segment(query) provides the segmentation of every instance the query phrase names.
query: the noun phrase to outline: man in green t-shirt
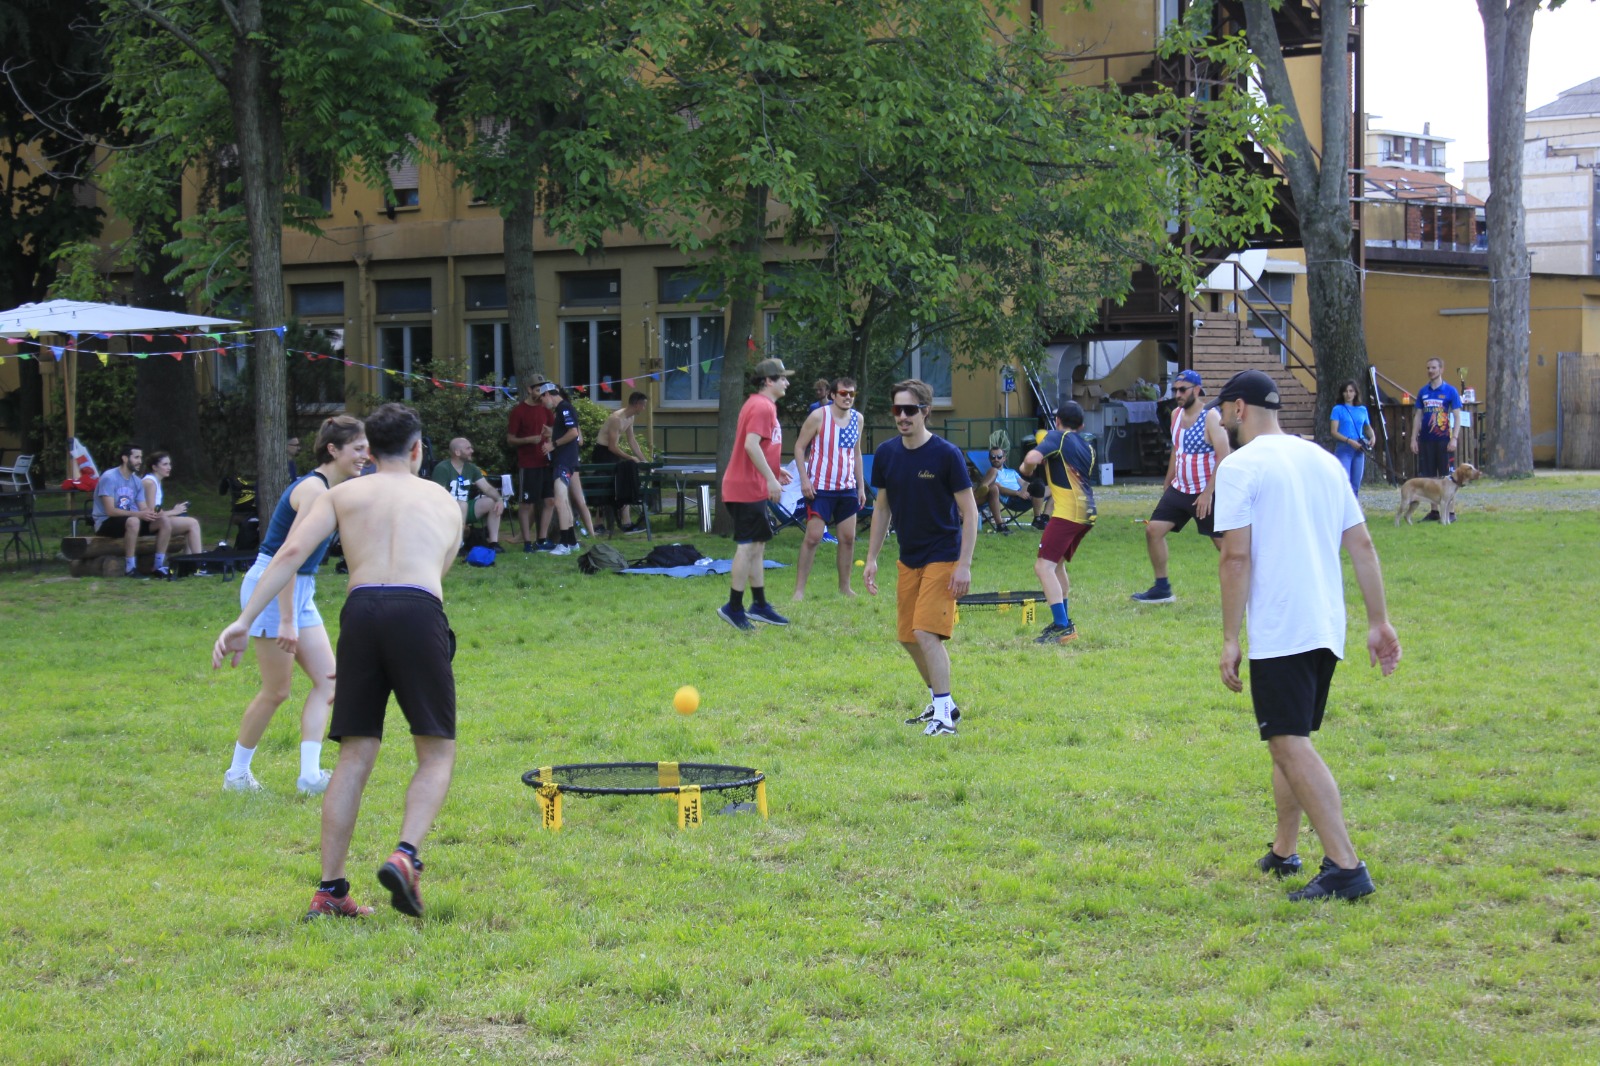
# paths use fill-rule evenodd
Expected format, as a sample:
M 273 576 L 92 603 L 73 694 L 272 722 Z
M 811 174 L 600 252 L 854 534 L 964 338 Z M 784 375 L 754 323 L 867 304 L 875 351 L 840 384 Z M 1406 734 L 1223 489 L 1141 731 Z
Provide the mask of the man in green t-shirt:
M 455 438 L 449 444 L 449 457 L 439 462 L 433 470 L 432 480 L 446 488 L 461 507 L 464 522 L 469 527 L 482 522 L 485 526 L 489 546 L 498 552 L 503 550 L 499 543 L 499 527 L 505 504 L 500 492 L 484 476 L 480 468 L 471 462 L 474 452 L 473 445 L 464 438 Z

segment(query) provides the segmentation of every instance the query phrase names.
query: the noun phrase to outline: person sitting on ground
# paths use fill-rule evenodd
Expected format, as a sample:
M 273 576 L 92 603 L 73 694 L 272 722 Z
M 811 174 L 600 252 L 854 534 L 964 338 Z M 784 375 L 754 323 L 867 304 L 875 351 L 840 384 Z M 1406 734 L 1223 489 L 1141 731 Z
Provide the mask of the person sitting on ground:
M 185 551 L 191 555 L 203 553 L 204 545 L 199 521 L 187 515 L 189 507 L 188 501 L 182 501 L 169 510 L 163 510 L 164 495 L 163 483 L 171 475 L 172 465 L 170 454 L 164 451 L 157 451 L 150 457 L 149 471 L 142 480 L 147 503 L 167 524 L 172 534 L 177 534 L 185 537 Z
M 474 451 L 473 445 L 465 438 L 458 437 L 449 441 L 447 458 L 435 465 L 431 479 L 446 488 L 461 507 L 464 526 L 469 527 L 483 521 L 487 537 L 487 546 L 498 552 L 503 550 L 499 542 L 499 526 L 506 504 L 500 493 L 485 477 L 481 469 L 472 462 Z
M 642 392 L 636 391 L 631 393 L 625 405 L 609 415 L 601 429 L 592 451 L 590 461 L 595 464 L 639 464 L 647 462 L 634 431 L 635 419 L 648 407 L 648 395 Z M 617 517 L 625 533 L 638 529 L 631 518 L 631 506 L 623 503 Z M 637 486 L 637 470 L 633 475 Z
M 1015 525 L 1015 517 L 1008 523 L 1007 518 L 1031 509 L 1035 527 L 1039 526 L 1045 514 L 1044 500 L 1045 490 L 1039 479 L 1025 479 L 1016 469 L 1005 466 L 1006 452 L 1004 446 L 993 446 L 988 450 L 989 468 L 975 485 L 975 493 L 988 507 L 1000 533 L 1009 533 L 1009 525 Z
M 142 465 L 142 448 L 130 442 L 123 445 L 119 455 L 119 466 L 101 475 L 96 487 L 91 516 L 95 535 L 109 538 L 123 538 L 125 563 L 124 575 L 130 577 L 145 577 L 137 570 L 137 545 L 142 530 L 148 528 L 156 536 L 155 577 L 170 577 L 165 565 L 167 545 L 171 534 L 170 524 L 147 502 L 144 485 L 139 476 Z

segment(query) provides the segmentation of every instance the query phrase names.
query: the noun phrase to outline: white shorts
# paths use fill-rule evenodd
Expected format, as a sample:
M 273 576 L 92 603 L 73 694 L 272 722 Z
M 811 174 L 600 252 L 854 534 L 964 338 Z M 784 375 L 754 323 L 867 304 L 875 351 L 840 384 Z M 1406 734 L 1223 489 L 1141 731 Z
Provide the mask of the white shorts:
M 297 630 L 325 625 L 314 601 L 315 587 L 315 575 L 296 574 L 294 580 L 294 608 Z M 280 618 L 277 597 L 273 598 L 249 629 L 250 637 L 277 638 Z M 271 561 L 269 556 L 259 555 L 241 582 L 240 593 L 241 609 L 247 604 L 255 588 Z

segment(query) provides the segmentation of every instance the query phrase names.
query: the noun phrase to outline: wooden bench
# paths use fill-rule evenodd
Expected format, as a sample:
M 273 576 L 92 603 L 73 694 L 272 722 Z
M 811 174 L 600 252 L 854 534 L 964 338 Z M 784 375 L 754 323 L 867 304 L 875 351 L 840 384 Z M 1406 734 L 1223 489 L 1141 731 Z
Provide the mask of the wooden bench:
M 618 506 L 614 493 L 614 464 L 581 463 L 577 469 L 583 488 L 584 496 L 592 514 L 608 508 L 614 512 L 608 525 L 608 536 L 613 536 L 616 531 Z M 657 499 L 658 489 L 655 472 L 660 464 L 636 464 L 638 468 L 639 501 L 624 501 L 630 506 L 638 507 L 648 541 L 654 539 L 650 526 L 650 513 L 654 508 L 651 503 Z
M 73 577 L 119 577 L 124 571 L 124 541 L 120 538 L 68 536 L 61 540 L 61 553 L 69 562 L 69 571 Z M 142 537 L 138 540 L 136 550 L 136 565 L 140 572 L 149 573 L 154 569 L 154 556 L 156 548 L 156 537 Z

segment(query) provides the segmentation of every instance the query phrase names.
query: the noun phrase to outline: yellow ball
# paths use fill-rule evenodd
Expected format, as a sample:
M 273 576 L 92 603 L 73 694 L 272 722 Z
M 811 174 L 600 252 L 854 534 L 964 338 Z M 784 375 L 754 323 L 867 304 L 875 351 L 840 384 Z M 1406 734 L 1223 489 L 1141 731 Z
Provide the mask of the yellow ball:
M 856 560 L 855 565 L 858 567 L 864 567 L 864 560 Z
M 687 715 L 694 713 L 699 705 L 699 694 L 696 688 L 692 686 L 686 685 L 679 688 L 673 697 L 673 705 L 678 714 Z

